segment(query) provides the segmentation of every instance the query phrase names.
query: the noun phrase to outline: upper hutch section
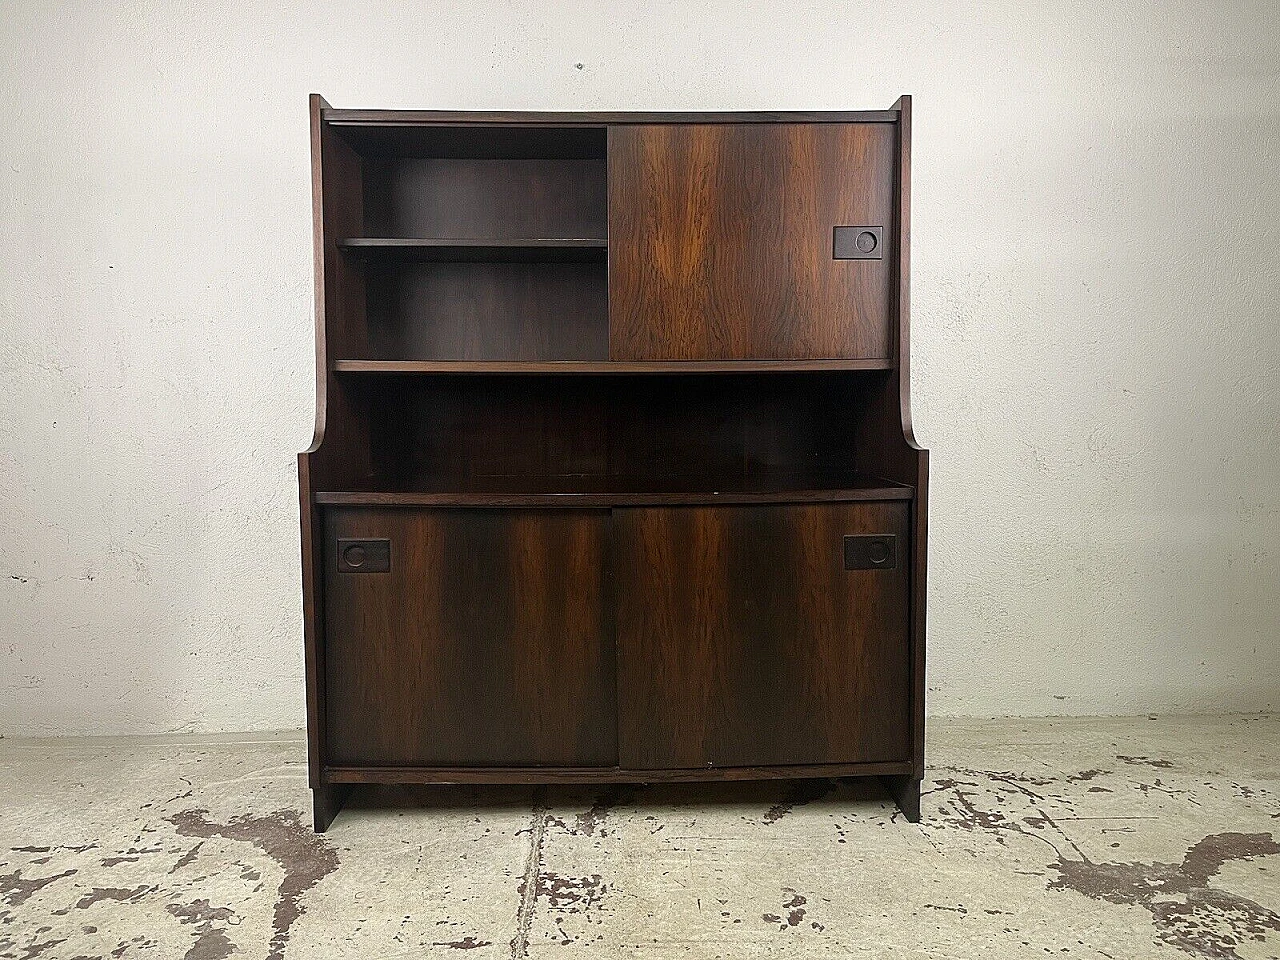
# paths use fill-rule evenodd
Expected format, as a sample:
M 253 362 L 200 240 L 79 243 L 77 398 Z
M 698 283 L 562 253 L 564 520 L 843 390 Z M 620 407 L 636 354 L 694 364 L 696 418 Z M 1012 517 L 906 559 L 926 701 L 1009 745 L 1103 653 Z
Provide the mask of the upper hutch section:
M 324 353 L 327 370 L 341 373 L 488 372 L 703 372 L 784 369 L 893 369 L 898 359 L 900 111 L 736 114 L 472 113 L 335 109 L 313 102 L 313 144 L 320 157 L 317 221 L 325 226 L 317 241 L 324 267 Z

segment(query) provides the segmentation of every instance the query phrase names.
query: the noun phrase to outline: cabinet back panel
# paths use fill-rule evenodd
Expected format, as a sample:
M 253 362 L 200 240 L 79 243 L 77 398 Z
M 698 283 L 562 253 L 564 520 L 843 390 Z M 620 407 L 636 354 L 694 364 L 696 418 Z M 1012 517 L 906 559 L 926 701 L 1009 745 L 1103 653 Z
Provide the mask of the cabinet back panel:
M 471 360 L 607 360 L 608 342 L 607 268 L 604 263 L 554 263 L 434 262 L 370 266 L 366 275 L 369 354 L 372 359 Z
M 609 129 L 609 218 L 612 358 L 621 360 L 702 359 L 893 358 L 889 305 L 893 241 L 894 128 L 892 124 L 806 124 L 639 125 Z M 882 226 L 882 259 L 834 260 L 834 226 Z
M 371 424 L 373 458 L 385 483 L 405 489 L 470 489 L 478 482 L 497 477 L 526 477 L 532 482 L 558 477 L 595 477 L 622 490 L 751 490 L 755 484 L 783 481 L 824 487 L 832 473 L 853 466 L 853 422 L 848 412 L 871 374 L 769 374 L 750 375 L 504 376 L 387 377 L 363 384 L 371 410 L 381 411 Z
M 476 125 L 370 123 L 339 126 L 340 135 L 363 157 L 375 159 L 437 158 L 490 159 L 605 159 L 607 130 L 603 125 L 561 127 L 542 125 Z
M 497 239 L 604 239 L 606 235 L 606 166 L 604 160 L 570 159 L 480 159 L 436 158 L 364 163 L 365 235 L 377 237 Z

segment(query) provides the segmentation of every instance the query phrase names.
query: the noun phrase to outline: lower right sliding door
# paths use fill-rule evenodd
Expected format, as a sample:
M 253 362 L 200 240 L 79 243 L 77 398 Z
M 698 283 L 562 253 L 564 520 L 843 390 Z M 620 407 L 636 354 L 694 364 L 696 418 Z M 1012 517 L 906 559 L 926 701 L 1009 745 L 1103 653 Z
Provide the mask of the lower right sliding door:
M 630 769 L 692 768 L 899 761 L 910 759 L 911 742 L 908 629 L 909 505 L 905 500 L 789 505 L 628 508 L 613 511 L 620 766 Z

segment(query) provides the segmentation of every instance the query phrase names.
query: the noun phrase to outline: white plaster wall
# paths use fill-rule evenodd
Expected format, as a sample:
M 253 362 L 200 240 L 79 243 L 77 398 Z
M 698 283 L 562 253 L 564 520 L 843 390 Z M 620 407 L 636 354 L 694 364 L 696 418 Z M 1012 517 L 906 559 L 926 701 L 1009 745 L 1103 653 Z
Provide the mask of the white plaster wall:
M 669 3 L 58 3 L 2 0 L 0 21 L 0 735 L 290 728 L 304 723 L 294 454 L 310 442 L 314 391 L 307 93 L 350 107 L 700 110 L 887 108 L 902 91 L 915 95 L 913 384 L 918 436 L 933 452 L 930 600 L 931 711 L 974 715 L 1273 709 L 1280 705 L 1280 330 L 1280 7 L 1260 2 L 911 2 Z

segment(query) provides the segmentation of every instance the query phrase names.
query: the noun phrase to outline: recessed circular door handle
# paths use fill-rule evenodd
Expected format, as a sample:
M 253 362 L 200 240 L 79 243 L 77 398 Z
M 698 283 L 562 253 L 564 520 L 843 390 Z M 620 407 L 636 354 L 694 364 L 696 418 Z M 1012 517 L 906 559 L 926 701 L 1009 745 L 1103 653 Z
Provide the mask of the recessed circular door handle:
M 844 567 L 848 570 L 883 569 L 892 569 L 896 567 L 896 535 L 851 535 L 844 537 Z
M 883 226 L 835 226 L 833 233 L 833 260 L 871 259 L 879 260 L 883 258 Z

